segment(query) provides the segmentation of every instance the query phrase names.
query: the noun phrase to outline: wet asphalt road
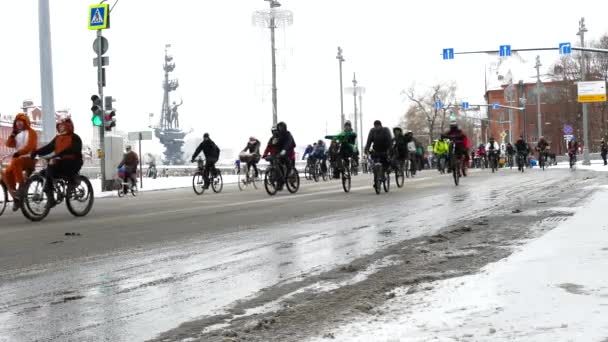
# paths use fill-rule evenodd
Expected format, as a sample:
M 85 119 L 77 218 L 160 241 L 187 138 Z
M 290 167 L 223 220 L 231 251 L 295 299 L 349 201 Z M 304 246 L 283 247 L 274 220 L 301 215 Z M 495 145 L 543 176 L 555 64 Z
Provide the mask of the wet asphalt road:
M 85 219 L 73 219 L 61 205 L 43 223 L 31 224 L 19 214 L 6 214 L 0 218 L 0 341 L 137 341 L 149 339 L 182 323 L 207 315 L 220 314 L 232 303 L 273 285 L 292 281 L 327 270 L 401 240 L 433 233 L 450 222 L 487 213 L 501 200 L 533 197 L 535 188 L 581 175 L 564 170 L 550 170 L 544 173 L 534 170 L 523 175 L 508 171 L 492 176 L 489 171 L 473 172 L 456 189 L 451 178 L 428 172 L 413 180 L 407 180 L 404 189 L 397 189 L 393 182 L 390 193 L 377 196 L 373 191 L 370 180 L 366 175 L 354 177 L 352 194 L 345 194 L 338 182 L 316 183 L 305 182 L 297 196 L 285 192 L 270 198 L 263 190 L 239 192 L 235 186 L 227 186 L 222 194 L 195 196 L 191 189 L 144 193 L 138 198 L 119 198 L 98 199 L 92 212 Z M 65 236 L 65 232 L 77 232 L 82 236 Z

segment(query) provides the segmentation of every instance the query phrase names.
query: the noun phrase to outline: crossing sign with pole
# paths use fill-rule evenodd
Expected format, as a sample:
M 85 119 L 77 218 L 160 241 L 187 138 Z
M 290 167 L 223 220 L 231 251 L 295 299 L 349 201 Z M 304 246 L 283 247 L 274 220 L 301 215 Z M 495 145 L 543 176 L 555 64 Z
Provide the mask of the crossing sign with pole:
M 107 29 L 110 27 L 109 20 L 109 4 L 96 4 L 89 7 L 88 20 L 88 26 L 89 30 L 98 30 Z

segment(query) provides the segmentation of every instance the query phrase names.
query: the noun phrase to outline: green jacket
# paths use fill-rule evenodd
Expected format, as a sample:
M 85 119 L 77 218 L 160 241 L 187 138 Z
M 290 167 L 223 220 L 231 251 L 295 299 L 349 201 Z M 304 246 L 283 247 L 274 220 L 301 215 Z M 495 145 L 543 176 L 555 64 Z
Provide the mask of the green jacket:
M 448 153 L 449 151 L 449 144 L 447 141 L 443 140 L 439 140 L 435 142 L 433 149 L 434 154 L 440 156 Z
M 340 144 L 350 144 L 353 148 L 354 149 L 355 147 L 357 135 L 354 131 L 346 132 L 345 131 L 333 136 L 327 135 L 329 136 L 325 136 L 325 139 L 330 139 L 335 141 Z

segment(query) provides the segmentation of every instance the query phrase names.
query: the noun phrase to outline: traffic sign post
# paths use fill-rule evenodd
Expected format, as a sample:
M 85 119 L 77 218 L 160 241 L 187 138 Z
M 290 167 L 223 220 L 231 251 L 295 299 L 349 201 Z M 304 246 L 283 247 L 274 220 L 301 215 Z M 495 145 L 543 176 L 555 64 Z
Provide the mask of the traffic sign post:
M 150 131 L 143 131 L 139 132 L 129 132 L 128 135 L 129 140 L 138 140 L 139 153 L 140 169 L 140 188 L 143 188 L 143 166 L 141 145 L 141 141 L 144 140 L 152 140 L 152 132 Z
M 462 102 L 462 108 L 465 110 L 469 109 L 469 102 Z
M 442 104 L 441 101 L 436 101 L 435 104 L 435 109 L 440 109 L 442 108 Z
M 499 53 L 500 57 L 507 57 L 511 56 L 511 45 L 501 45 L 499 48 Z
M 500 104 L 498 103 L 494 103 L 492 106 L 493 109 L 495 110 L 499 110 L 500 108 Z
M 573 127 L 570 125 L 564 125 L 563 133 L 566 135 L 572 135 L 573 133 Z
M 578 102 L 582 103 L 599 102 L 606 102 L 607 98 L 606 93 L 606 85 L 605 81 L 589 81 L 585 82 L 577 82 L 578 92 Z

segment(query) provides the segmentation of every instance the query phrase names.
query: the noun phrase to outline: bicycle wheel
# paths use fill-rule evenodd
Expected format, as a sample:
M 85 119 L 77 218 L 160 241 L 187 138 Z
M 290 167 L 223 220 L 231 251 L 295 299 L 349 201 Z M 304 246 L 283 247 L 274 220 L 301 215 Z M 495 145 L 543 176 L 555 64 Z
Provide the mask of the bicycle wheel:
M 276 168 L 272 167 L 268 169 L 267 169 L 265 173 L 264 182 L 264 186 L 267 193 L 272 196 L 276 194 L 277 192 L 277 185 L 276 181 L 277 177 L 277 173 Z
M 408 160 L 406 160 L 404 166 L 404 173 L 406 178 L 410 178 L 410 161 Z
M 22 201 L 21 209 L 24 216 L 33 222 L 40 221 L 46 217 L 50 211 L 50 205 L 47 194 L 43 191 L 45 179 L 39 174 L 33 174 L 26 182 L 24 186 L 24 190 L 22 193 Z
M 255 175 L 255 171 L 250 168 L 248 172 L 249 182 L 253 187 L 253 188 L 257 190 L 257 183 Z
M 6 208 L 8 200 L 8 192 L 6 187 L 3 181 L 0 181 L 0 216 L 3 214 Z
M 315 162 L 313 167 L 311 168 L 312 172 L 312 177 L 316 183 L 317 182 L 319 181 L 320 166 L 318 162 Z
M 193 176 L 193 181 L 192 183 L 194 192 L 198 195 L 202 195 L 205 191 L 204 186 L 204 180 L 203 175 L 201 171 L 196 171 Z
M 131 194 L 133 197 L 137 197 L 139 193 L 138 186 L 136 183 L 133 183 L 131 187 Z
M 384 192 L 388 193 L 390 189 L 390 174 L 389 170 L 386 170 L 384 173 L 384 177 L 383 184 Z
M 401 188 L 403 187 L 405 178 L 404 171 L 403 163 L 400 163 L 399 166 L 395 172 L 395 177 L 396 185 L 399 187 L 397 188 Z
M 220 170 L 215 170 L 216 173 L 211 181 L 211 186 L 213 190 L 215 193 L 219 193 L 222 191 L 223 187 L 223 180 L 222 175 Z
M 350 192 L 351 188 L 351 174 L 349 168 L 344 168 L 344 170 L 341 174 L 343 188 L 346 193 Z
M 381 191 L 381 186 L 382 181 L 381 176 L 382 172 L 381 167 L 380 165 L 374 165 L 373 169 L 374 177 L 374 189 L 377 195 L 380 195 Z
M 239 190 L 242 191 L 243 191 L 247 188 L 248 184 L 247 179 L 247 175 L 242 175 L 242 174 L 240 171 L 238 174 L 238 182 L 237 182 Z
M 307 164 L 304 170 L 305 179 L 310 180 L 312 180 L 312 177 L 310 163 L 307 163 Z
M 93 207 L 94 197 L 93 187 L 87 177 L 78 174 L 74 179 L 74 183 L 68 186 L 66 204 L 69 212 L 76 217 L 82 217 L 87 215 Z
M 455 156 L 452 156 L 453 160 L 457 160 L 456 161 L 452 163 L 452 172 L 455 184 L 457 186 L 459 185 L 460 171 L 460 164 Z
M 300 180 L 298 171 L 294 168 L 293 167 L 289 170 L 288 175 L 286 182 L 287 190 L 292 194 L 296 193 L 299 189 L 300 185 Z

